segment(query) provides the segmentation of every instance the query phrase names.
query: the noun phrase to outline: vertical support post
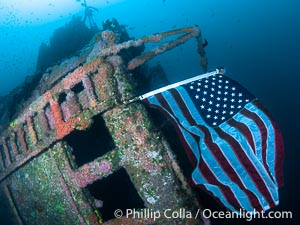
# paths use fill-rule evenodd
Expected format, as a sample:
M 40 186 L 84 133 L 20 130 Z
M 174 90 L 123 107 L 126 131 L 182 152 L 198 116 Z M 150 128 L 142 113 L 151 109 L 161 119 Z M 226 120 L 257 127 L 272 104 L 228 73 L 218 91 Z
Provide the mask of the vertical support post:
M 94 107 L 96 103 L 96 99 L 92 85 L 92 83 L 90 79 L 87 75 L 85 75 L 82 80 L 83 84 L 84 87 L 87 93 L 88 99 L 89 97 L 89 102 L 92 107 Z
M 17 148 L 16 140 L 16 136 L 14 132 L 11 137 L 9 143 L 10 141 L 9 145 L 10 143 L 12 150 L 12 155 L 13 153 L 15 160 L 16 158 L 16 156 L 19 155 L 18 146 Z
M 37 142 L 37 136 L 33 126 L 33 122 L 31 117 L 29 116 L 27 119 L 27 123 L 29 134 L 29 136 L 32 142 L 32 144 L 36 144 Z
M 3 153 L 4 150 L 3 147 L 1 147 L 2 146 L 0 143 L 0 172 L 4 169 L 4 162 L 3 155 L 4 151 Z
M 203 45 L 202 35 L 201 37 L 201 32 L 198 28 L 198 34 L 196 36 L 197 46 L 197 50 L 200 56 L 200 64 L 202 67 L 205 73 L 207 72 L 207 65 L 208 63 L 205 50 L 204 49 L 207 44 L 207 40 Z
M 50 104 L 53 115 L 55 123 L 55 128 L 57 129 L 60 125 L 61 124 L 64 122 L 63 119 L 62 111 L 61 110 L 59 104 L 57 100 L 51 99 L 50 102 Z
M 20 141 L 21 146 L 23 154 L 24 153 L 26 153 L 28 149 L 27 150 L 27 145 L 25 139 L 24 132 L 20 126 L 17 130 L 17 135 Z
M 6 169 L 11 163 L 10 155 L 9 154 L 9 150 L 6 143 L 5 139 L 3 137 L 2 142 L 4 153 L 5 159 L 4 161 Z
M 78 101 L 77 101 L 75 93 L 70 90 L 68 90 L 67 93 L 66 102 L 67 100 L 67 106 L 70 111 L 71 115 L 75 115 L 79 113 L 80 111 L 80 109 Z
M 50 129 L 45 115 L 43 110 L 39 111 L 38 112 L 38 116 L 40 123 L 42 129 L 43 135 L 47 135 Z

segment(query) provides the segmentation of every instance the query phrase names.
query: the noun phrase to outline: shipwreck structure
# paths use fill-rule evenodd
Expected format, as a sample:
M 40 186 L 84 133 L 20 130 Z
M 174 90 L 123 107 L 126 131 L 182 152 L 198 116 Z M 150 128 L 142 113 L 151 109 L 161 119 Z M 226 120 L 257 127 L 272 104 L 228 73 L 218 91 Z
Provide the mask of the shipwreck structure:
M 197 210 L 202 209 L 186 182 L 181 169 L 177 162 L 176 156 L 159 130 L 155 128 L 144 105 L 139 102 L 130 102 L 136 95 L 135 89 L 137 84 L 132 74 L 133 70 L 152 58 L 183 43 L 191 38 L 195 38 L 201 59 L 200 65 L 206 70 L 207 63 L 199 27 L 190 27 L 119 43 L 117 34 L 108 30 L 97 33 L 91 42 L 75 56 L 71 57 L 48 69 L 30 99 L 23 103 L 22 109 L 12 121 L 2 130 L 0 144 L 0 179 L 1 219 L 5 213 L 5 221 L 1 220 L 1 224 L 19 225 L 48 224 L 73 224 L 203 224 L 200 214 L 196 217 Z M 160 43 L 162 38 L 177 35 L 173 40 L 160 45 L 156 48 L 140 55 L 130 58 L 126 52 L 152 42 Z M 182 216 L 152 218 L 151 214 L 127 215 L 127 209 L 148 210 L 147 212 L 162 212 L 167 209 Z M 194 217 L 184 214 L 183 209 L 190 211 Z

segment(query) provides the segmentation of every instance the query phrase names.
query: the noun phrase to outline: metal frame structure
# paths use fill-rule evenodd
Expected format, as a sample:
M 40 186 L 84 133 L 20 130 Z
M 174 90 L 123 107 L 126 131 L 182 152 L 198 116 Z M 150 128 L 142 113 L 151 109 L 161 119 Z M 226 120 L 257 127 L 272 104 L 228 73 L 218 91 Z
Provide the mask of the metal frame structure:
M 0 148 L 0 198 L 3 205 L 7 205 L 6 212 L 11 215 L 11 224 L 124 224 L 169 224 L 166 218 L 160 218 L 155 221 L 151 218 L 128 218 L 124 217 L 103 221 L 98 209 L 99 200 L 89 194 L 88 187 L 97 181 L 109 177 L 121 168 L 125 169 L 138 194 L 144 203 L 144 208 L 161 211 L 165 209 L 179 210 L 184 208 L 194 212 L 201 208 L 190 188 L 187 184 L 174 154 L 167 143 L 158 131 L 153 131 L 153 125 L 144 106 L 138 102 L 127 104 L 135 95 L 129 71 L 143 64 L 148 60 L 183 43 L 193 37 L 197 40 L 197 48 L 201 58 L 201 66 L 206 70 L 207 61 L 203 47 L 199 27 L 190 27 L 154 35 L 136 40 L 118 44 L 109 44 L 109 38 L 113 37 L 113 33 L 106 31 L 99 33 L 87 47 L 81 51 L 80 56 L 71 58 L 52 68 L 51 72 L 46 73 L 39 88 L 43 92 L 27 106 L 1 135 Z M 73 132 L 87 130 L 93 125 L 95 116 L 100 116 L 104 121 L 107 129 L 114 142 L 114 147 L 108 151 L 100 154 L 92 160 L 78 166 L 74 157 L 73 150 L 66 140 Z M 121 50 L 134 46 L 140 46 L 149 42 L 159 42 L 165 37 L 182 33 L 180 37 L 134 59 L 124 66 L 122 59 L 118 54 Z M 179 218 L 171 220 L 173 224 L 203 224 L 201 218 Z

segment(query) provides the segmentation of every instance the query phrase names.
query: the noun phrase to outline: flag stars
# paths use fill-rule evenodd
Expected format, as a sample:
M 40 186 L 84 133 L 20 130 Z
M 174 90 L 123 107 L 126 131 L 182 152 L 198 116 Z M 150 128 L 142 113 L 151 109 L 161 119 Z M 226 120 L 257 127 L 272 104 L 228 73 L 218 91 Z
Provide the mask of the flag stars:
M 185 87 L 188 92 L 193 99 L 199 111 L 208 124 L 215 127 L 221 124 L 229 119 L 234 115 L 240 111 L 244 106 L 246 104 L 252 100 L 252 96 L 245 91 L 237 84 L 233 82 L 225 77 L 221 78 L 219 75 L 220 74 L 206 78 L 197 80 L 186 85 Z

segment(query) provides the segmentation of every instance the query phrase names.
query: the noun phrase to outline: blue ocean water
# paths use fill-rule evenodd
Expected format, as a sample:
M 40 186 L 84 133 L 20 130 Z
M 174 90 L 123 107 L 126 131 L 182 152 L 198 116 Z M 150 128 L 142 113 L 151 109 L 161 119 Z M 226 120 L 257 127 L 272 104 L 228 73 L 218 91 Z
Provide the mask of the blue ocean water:
M 280 192 L 280 205 L 275 209 L 292 211 L 295 218 L 299 215 L 298 209 L 300 182 L 298 173 L 300 156 L 298 138 L 300 125 L 298 116 L 300 99 L 299 85 L 300 81 L 299 63 L 300 55 L 300 12 L 300 0 L 184 0 L 133 0 L 113 1 L 87 0 L 88 4 L 98 8 L 99 12 L 95 13 L 95 20 L 101 29 L 102 21 L 113 18 L 117 19 L 121 24 L 125 24 L 130 35 L 136 38 L 185 26 L 199 25 L 203 36 L 209 43 L 206 49 L 208 60 L 208 68 L 213 69 L 219 66 L 224 66 L 227 71 L 227 75 L 241 83 L 264 103 L 280 126 L 285 141 L 285 185 Z M 68 22 L 75 15 L 83 15 L 83 9 L 77 0 L 65 0 L 66 4 L 60 7 L 59 2 L 65 1 L 42 1 L 47 3 L 40 7 L 30 7 L 33 2 L 38 6 L 38 1 L 27 1 L 23 4 L 15 4 L 18 0 L 12 1 L 0 0 L 0 95 L 4 95 L 24 81 L 26 76 L 34 73 L 39 46 L 42 41 L 48 41 L 54 30 Z M 159 57 L 152 62 L 159 61 L 164 68 L 171 83 L 202 73 L 202 69 L 199 65 L 199 56 L 196 51 L 196 44 L 194 40 L 190 40 L 185 44 Z M 214 224 L 233 224 L 231 220 L 223 221 L 217 220 Z M 267 221 L 273 224 L 282 224 L 282 221 Z M 285 220 L 286 224 L 292 224 L 292 220 Z

